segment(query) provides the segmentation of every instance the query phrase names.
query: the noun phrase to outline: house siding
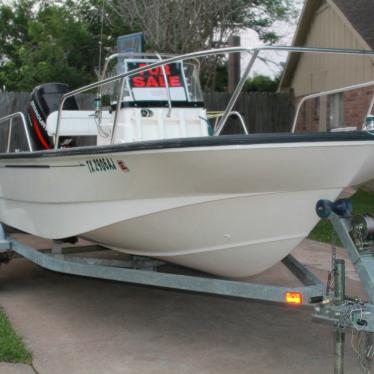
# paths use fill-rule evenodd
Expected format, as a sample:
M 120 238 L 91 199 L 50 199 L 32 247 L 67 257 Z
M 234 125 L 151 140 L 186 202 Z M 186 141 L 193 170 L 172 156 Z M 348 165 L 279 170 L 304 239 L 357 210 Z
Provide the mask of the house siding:
M 302 54 L 289 59 L 281 85 L 279 90 L 293 88 L 297 103 L 304 96 L 314 93 L 341 88 L 355 84 L 366 82 L 374 80 L 374 59 L 366 56 L 361 56 L 310 54 Z M 315 0 L 309 0 L 306 4 L 306 9 L 311 13 L 305 13 L 308 17 L 303 20 L 304 24 L 299 25 L 300 34 L 296 35 L 296 45 L 312 47 L 359 49 L 369 49 L 369 45 L 358 32 L 332 0 L 319 1 Z M 344 92 L 341 96 L 342 105 L 338 105 L 341 110 L 334 111 L 335 106 L 334 99 L 331 95 L 324 98 L 308 100 L 303 106 L 298 117 L 296 131 L 304 132 L 327 131 L 336 126 L 346 126 L 360 128 L 364 122 L 370 104 L 374 94 L 374 86 L 367 87 Z M 374 180 L 364 186 L 374 192 Z M 331 113 L 340 113 L 338 122 Z M 367 19 L 367 14 L 363 16 Z
M 311 93 L 343 87 L 358 83 L 369 81 L 374 79 L 374 60 L 364 56 L 351 56 L 312 54 L 304 54 L 300 58 L 292 80 L 291 85 L 297 98 Z M 363 49 L 367 46 L 359 39 L 354 31 L 329 4 L 324 4 L 317 12 L 315 16 L 304 46 L 321 47 L 325 47 Z

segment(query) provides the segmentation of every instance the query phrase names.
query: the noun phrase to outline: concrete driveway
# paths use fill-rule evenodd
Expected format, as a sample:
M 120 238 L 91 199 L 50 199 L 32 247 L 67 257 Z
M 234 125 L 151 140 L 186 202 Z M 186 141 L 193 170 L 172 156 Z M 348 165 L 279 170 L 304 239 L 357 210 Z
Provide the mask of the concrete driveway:
M 300 373 L 333 373 L 333 326 L 313 320 L 309 309 L 288 307 L 276 304 L 240 300 L 145 287 L 58 274 L 44 270 L 23 259 L 16 259 L 8 265 L 2 267 L 0 273 L 0 303 L 6 310 L 14 326 L 34 355 L 34 367 L 39 374 L 89 374 L 150 373 L 154 374 L 237 373 Z M 326 276 L 330 260 L 328 246 L 306 241 L 293 253 L 321 276 Z M 281 264 L 256 277 L 257 281 L 290 284 L 296 281 Z M 346 373 L 361 373 L 347 335 L 346 352 Z M 348 272 L 349 289 L 356 294 L 364 294 L 354 272 Z

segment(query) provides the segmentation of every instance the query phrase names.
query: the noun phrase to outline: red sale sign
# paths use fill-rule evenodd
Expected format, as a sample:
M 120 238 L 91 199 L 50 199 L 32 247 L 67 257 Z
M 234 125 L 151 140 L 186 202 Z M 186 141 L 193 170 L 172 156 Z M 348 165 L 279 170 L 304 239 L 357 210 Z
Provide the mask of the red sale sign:
M 129 77 L 129 85 L 135 99 L 142 100 L 166 100 L 166 92 L 165 88 L 168 87 L 173 100 L 182 101 L 187 101 L 187 94 L 185 79 L 183 71 L 183 64 L 180 62 L 165 65 L 146 70 L 134 76 Z M 146 67 L 159 60 L 126 60 L 126 69 L 129 71 L 140 68 Z
M 165 75 L 167 80 L 169 87 L 182 87 L 182 74 L 180 64 L 173 63 L 175 64 L 164 65 L 164 72 L 162 67 L 158 67 L 144 71 L 137 75 L 130 78 L 130 83 L 132 87 L 166 87 L 165 80 Z M 148 66 L 150 64 L 139 62 L 129 62 L 128 65 L 129 70 L 132 70 Z

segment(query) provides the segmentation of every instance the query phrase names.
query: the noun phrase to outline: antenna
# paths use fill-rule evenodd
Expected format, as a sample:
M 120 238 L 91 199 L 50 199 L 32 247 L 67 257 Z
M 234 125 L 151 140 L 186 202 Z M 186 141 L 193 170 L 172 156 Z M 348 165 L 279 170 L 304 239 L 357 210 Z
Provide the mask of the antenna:
M 107 0 L 103 0 L 102 2 L 101 17 L 101 28 L 100 32 L 99 51 L 99 56 L 98 77 L 98 81 L 102 80 L 101 79 L 101 67 L 102 57 L 103 39 L 103 35 L 104 19 L 105 1 Z M 97 95 L 95 99 L 95 117 L 97 118 L 98 122 L 98 127 L 100 127 L 102 117 L 101 108 L 102 89 L 101 86 L 98 89 Z
M 102 1 L 101 18 L 101 28 L 100 32 L 99 51 L 99 57 L 98 76 L 99 81 L 101 77 L 101 67 L 102 57 L 103 39 L 103 34 L 104 20 L 104 16 L 105 4 L 106 0 L 104 0 Z

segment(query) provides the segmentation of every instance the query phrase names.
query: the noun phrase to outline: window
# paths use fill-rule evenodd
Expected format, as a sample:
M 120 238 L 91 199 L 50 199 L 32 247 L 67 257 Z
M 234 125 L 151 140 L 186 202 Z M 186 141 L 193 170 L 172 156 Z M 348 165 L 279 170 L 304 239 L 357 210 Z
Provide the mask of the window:
M 340 127 L 344 127 L 344 94 L 342 93 L 338 93 L 330 96 L 330 101 L 329 122 L 329 128 L 331 129 Z
M 316 99 L 315 97 L 314 104 L 314 121 L 315 121 L 319 122 L 320 116 L 320 99 L 318 96 Z

